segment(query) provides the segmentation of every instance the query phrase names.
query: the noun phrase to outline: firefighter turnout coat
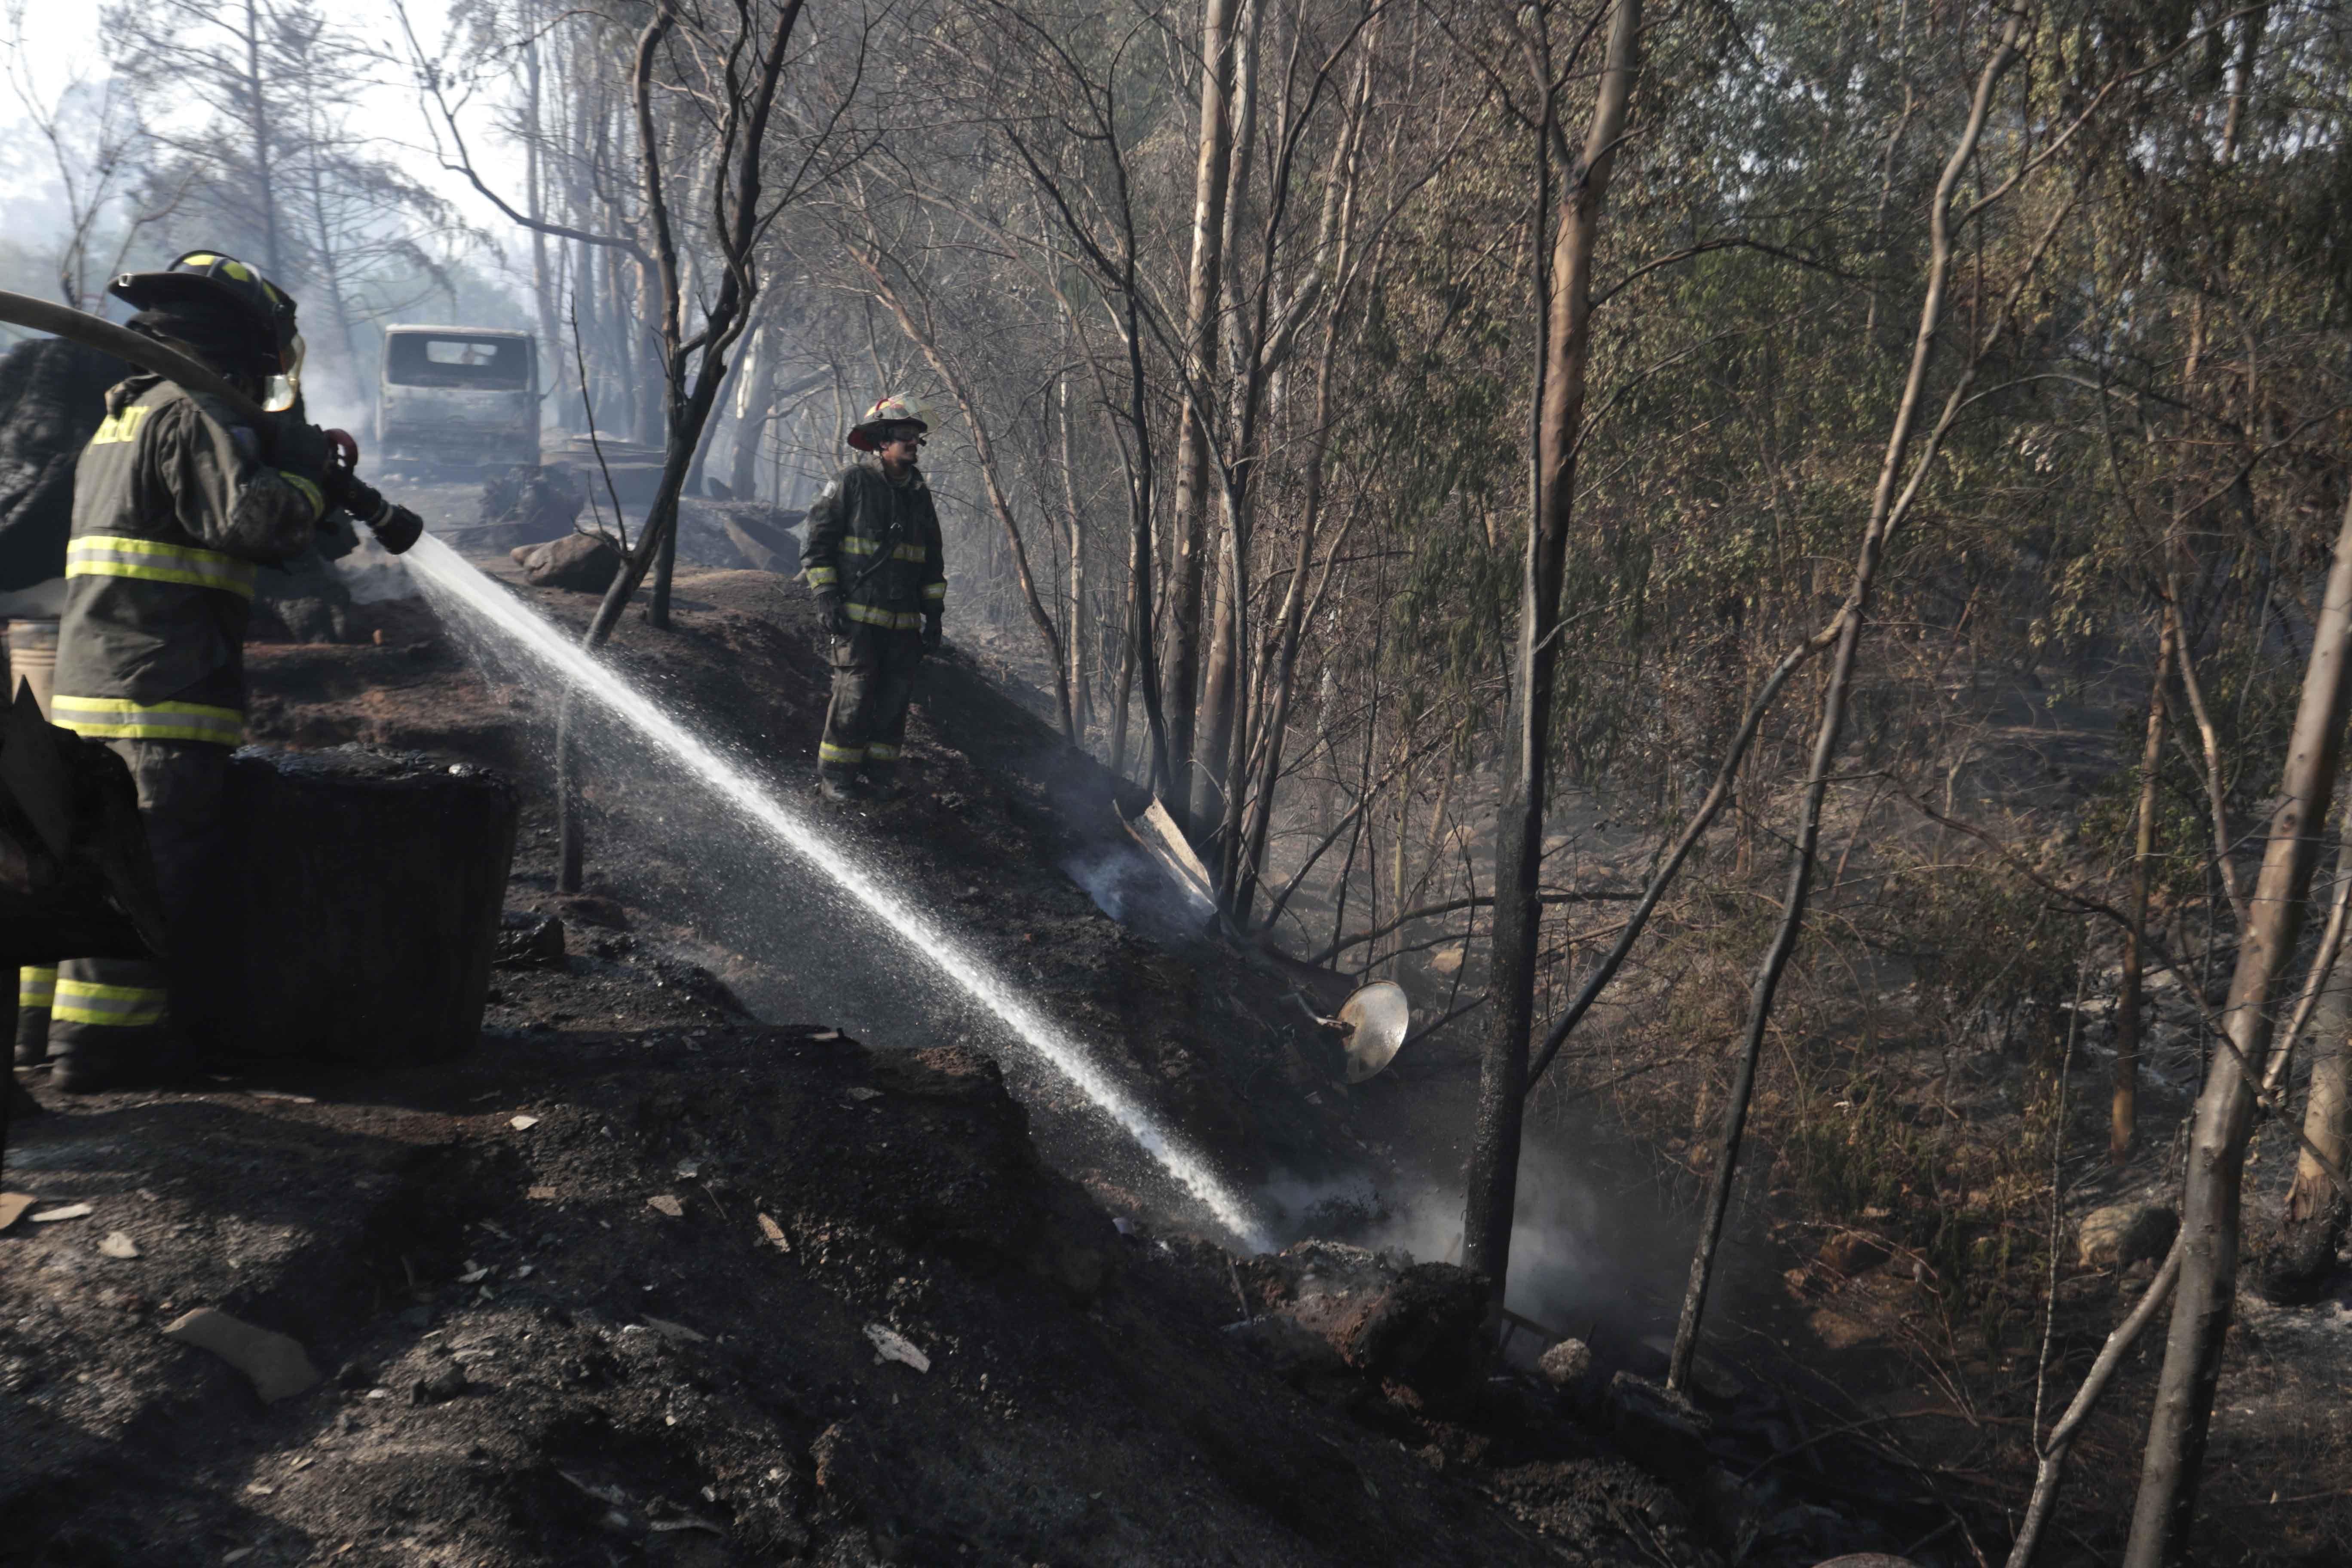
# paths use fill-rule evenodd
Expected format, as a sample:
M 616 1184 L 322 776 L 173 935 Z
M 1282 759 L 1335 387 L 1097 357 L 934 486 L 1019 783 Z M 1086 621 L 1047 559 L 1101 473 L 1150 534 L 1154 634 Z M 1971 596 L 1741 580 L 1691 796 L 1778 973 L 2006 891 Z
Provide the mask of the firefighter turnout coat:
M 832 639 L 833 689 L 818 752 L 820 773 L 841 781 L 862 770 L 877 784 L 888 780 L 901 759 L 915 670 L 922 657 L 921 630 L 925 617 L 942 614 L 946 589 L 940 526 L 930 493 L 919 471 L 910 469 L 904 483 L 895 483 L 877 467 L 853 463 L 829 483 L 807 516 L 803 560 L 806 577 L 818 595 L 840 593 L 849 625 L 848 635 Z
M 919 631 L 923 616 L 942 613 L 946 589 L 940 525 L 930 493 L 919 469 L 910 469 L 906 483 L 894 483 L 876 466 L 851 463 L 828 484 L 806 516 L 802 562 L 809 585 L 818 593 L 843 592 L 849 619 L 862 626 L 910 633 Z
M 264 459 L 259 436 L 230 413 L 153 376 L 137 376 L 108 391 L 105 419 L 79 458 L 66 566 L 67 595 L 60 628 L 51 721 L 108 744 L 130 768 L 167 926 L 162 961 L 69 958 L 56 974 L 47 1042 L 59 1065 L 52 1084 L 76 1091 L 109 1087 L 123 1074 L 160 1069 L 225 1014 L 231 935 L 220 915 L 225 889 L 233 886 L 225 813 L 229 751 L 242 740 L 245 695 L 242 652 L 257 564 L 289 561 L 310 544 L 326 505 L 316 476 L 282 470 Z
M 83 452 L 77 470 L 52 721 L 95 739 L 241 743 L 245 697 L 242 653 L 257 565 L 289 561 L 310 544 L 326 504 L 317 478 L 277 468 L 264 460 L 257 434 L 181 388 L 153 376 L 138 376 L 109 391 L 106 419 Z

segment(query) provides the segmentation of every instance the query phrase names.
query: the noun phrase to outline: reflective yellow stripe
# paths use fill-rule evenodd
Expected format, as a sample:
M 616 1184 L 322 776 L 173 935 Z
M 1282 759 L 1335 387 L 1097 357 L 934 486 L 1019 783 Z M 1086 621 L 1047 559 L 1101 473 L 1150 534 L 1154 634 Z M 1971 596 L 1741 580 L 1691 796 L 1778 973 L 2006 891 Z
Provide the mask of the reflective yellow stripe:
M 58 969 L 54 966 L 39 967 L 26 966 L 19 969 L 18 1006 L 27 1008 L 47 1008 L 51 1006 L 58 983 Z
M 152 409 L 144 405 L 132 405 L 103 420 L 89 442 L 90 446 L 128 443 L 135 439 L 138 430 Z
M 936 602 L 943 601 L 947 586 L 944 581 L 924 584 L 922 596 L 926 601 Z
M 812 586 L 822 586 L 832 585 L 837 583 L 837 570 L 830 566 L 813 566 L 806 569 L 805 578 Z
M 177 740 L 211 742 L 234 746 L 243 742 L 244 715 L 233 709 L 190 703 L 142 704 L 120 699 L 85 698 L 59 694 L 53 697 L 49 721 L 91 739 Z
M 326 510 L 324 497 L 319 486 L 299 475 L 285 470 L 278 470 L 279 477 L 303 495 L 310 504 L 314 521 Z
M 163 988 L 112 985 L 62 979 L 58 982 L 52 1016 L 56 1023 L 136 1027 L 162 1023 L 168 1015 L 168 994 Z
M 896 762 L 901 757 L 901 748 L 898 745 L 887 742 L 870 742 L 866 749 L 867 761 L 881 762 Z
M 855 603 L 845 605 L 849 619 L 867 625 L 891 629 L 919 630 L 923 617 L 919 612 L 896 612 Z
M 863 762 L 868 754 L 868 748 L 849 748 L 821 741 L 819 750 L 820 762 L 847 763 L 853 764 Z
M 256 566 L 220 552 L 125 536 L 89 535 L 68 542 L 66 576 L 110 576 L 170 583 L 222 590 L 249 599 L 254 595 Z
M 852 535 L 842 538 L 839 547 L 844 553 L 872 554 L 878 551 L 879 541 Z M 928 547 L 921 544 L 902 543 L 896 546 L 891 552 L 894 559 L 922 563 L 929 558 Z

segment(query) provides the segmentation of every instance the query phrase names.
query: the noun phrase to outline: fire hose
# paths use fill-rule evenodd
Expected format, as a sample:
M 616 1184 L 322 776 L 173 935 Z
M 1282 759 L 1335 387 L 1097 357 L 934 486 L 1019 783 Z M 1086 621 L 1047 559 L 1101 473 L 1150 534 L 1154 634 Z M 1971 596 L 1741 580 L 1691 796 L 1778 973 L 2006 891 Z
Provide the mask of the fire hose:
M 0 289 L 0 321 L 67 339 L 121 359 L 219 403 L 257 428 L 267 428 L 271 418 L 256 401 L 208 367 L 157 341 L 92 314 L 68 306 Z M 358 444 L 346 431 L 327 431 L 331 452 L 324 489 L 331 504 L 368 527 L 388 552 L 398 554 L 413 545 L 423 531 L 416 513 L 390 500 L 357 477 Z

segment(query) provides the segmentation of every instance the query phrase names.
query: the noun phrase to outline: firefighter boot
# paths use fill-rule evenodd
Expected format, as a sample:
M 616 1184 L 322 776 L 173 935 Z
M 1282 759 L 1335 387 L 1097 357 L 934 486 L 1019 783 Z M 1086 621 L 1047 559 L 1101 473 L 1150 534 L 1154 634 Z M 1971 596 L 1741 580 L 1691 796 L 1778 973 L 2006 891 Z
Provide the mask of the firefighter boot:
M 80 1040 L 67 1043 L 53 1051 L 50 1087 L 62 1093 L 86 1094 L 131 1089 L 162 1089 L 175 1086 L 190 1076 L 195 1065 L 194 1055 L 184 1040 L 143 1047 L 126 1042 Z
M 57 977 L 56 966 L 38 967 L 26 966 L 19 971 L 13 1060 L 17 1067 L 38 1066 L 47 1060 L 51 1009 Z
M 186 1033 L 173 1019 L 162 966 L 148 960 L 68 960 L 60 968 L 51 1020 L 52 1089 L 76 1094 L 165 1086 L 181 1080 L 194 1064 Z

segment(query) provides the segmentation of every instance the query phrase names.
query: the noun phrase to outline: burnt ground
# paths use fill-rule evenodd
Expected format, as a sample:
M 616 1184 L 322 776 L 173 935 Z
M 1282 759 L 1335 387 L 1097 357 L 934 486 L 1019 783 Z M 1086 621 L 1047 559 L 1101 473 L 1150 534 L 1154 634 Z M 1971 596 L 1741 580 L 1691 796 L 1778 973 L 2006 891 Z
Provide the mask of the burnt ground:
M 1811 1563 L 1822 1542 L 1894 1538 L 1764 1489 L 1721 1505 L 1688 1451 L 1651 1452 L 1665 1478 L 1633 1464 L 1602 1433 L 1589 1394 L 1513 1374 L 1437 1391 L 1230 1331 L 1244 1312 L 1225 1235 L 1055 1075 L 923 980 L 921 961 L 879 941 L 673 775 L 592 737 L 592 876 L 585 896 L 557 898 L 545 781 L 548 689 L 522 670 L 478 668 L 413 604 L 374 607 L 375 641 L 253 649 L 257 741 L 417 748 L 514 770 L 530 797 L 509 903 L 562 916 L 570 951 L 560 962 L 499 970 L 481 1046 L 452 1063 L 388 1071 L 250 1062 L 181 1090 L 66 1100 L 20 1074 L 51 1112 L 11 1129 L 10 1185 L 82 1214 L 0 1234 L 0 1555 L 33 1563 L 1656 1563 L 1706 1564 L 1749 1541 L 1754 1563 Z M 1244 1184 L 1364 1155 L 1310 1029 L 1279 1021 L 1291 980 L 1249 954 L 1109 920 L 1060 868 L 1156 898 L 1081 857 L 1115 848 L 1099 795 L 968 661 L 936 668 L 913 737 L 920 783 L 911 802 L 822 818 L 1099 1052 L 1114 1079 Z M 674 637 L 628 623 L 616 655 L 803 808 L 823 681 L 803 606 L 773 577 L 689 575 Z M 226 1364 L 160 1331 L 198 1306 L 298 1339 L 324 1380 L 274 1405 Z M 877 1354 L 882 1330 L 928 1356 L 928 1371 Z M 584 596 L 542 595 L 560 619 L 584 616 Z
M 2032 1481 L 2037 1383 L 2045 1428 L 2148 1282 L 2152 1262 L 2116 1270 L 2078 1258 L 2077 1230 L 2102 1205 L 2176 1204 L 2185 1130 L 2210 1050 L 2197 1011 L 2172 975 L 2151 972 L 2136 1152 L 2119 1167 L 2105 1155 L 2120 944 L 2094 921 L 2071 1058 L 2065 1053 L 2071 963 L 2033 1013 L 1975 1008 L 1904 953 L 1946 945 L 1928 921 L 1887 918 L 1894 873 L 1950 859 L 1934 834 L 1859 789 L 1834 809 L 1831 840 L 1895 846 L 1893 856 L 1852 855 L 1816 896 L 1815 926 L 1843 929 L 1807 1002 L 1782 1003 L 1795 1037 L 1768 1058 L 1703 1342 L 1721 1371 L 1773 1395 L 1811 1445 L 1776 1459 L 1832 1501 L 1908 1500 L 1946 1533 L 1914 1554 L 1925 1560 L 2000 1561 Z M 1662 918 L 1534 1100 L 1512 1260 L 1512 1305 L 1557 1329 L 1589 1336 L 1602 1361 L 1654 1373 L 1674 1333 L 1728 1069 L 1706 1046 L 1736 1038 L 1761 931 L 1721 920 L 1705 894 Z M 2191 1561 L 2256 1568 L 2334 1568 L 2352 1553 L 2352 1250 L 2308 1300 L 2273 1303 L 2242 1287 L 2222 1364 Z M 2071 879 L 2096 883 L 2102 864 L 2074 852 L 2139 744 L 2144 673 L 2086 665 L 2000 679 L 1966 698 L 1965 744 L 1937 774 L 1967 816 L 2014 846 L 2048 846 Z M 1459 1177 L 1476 1092 L 1479 1016 L 1417 1040 L 1381 1078 L 1354 1092 L 1351 1127 L 1380 1156 L 1350 1172 L 1318 1217 L 1320 1233 L 1445 1258 L 1459 1249 Z M 2058 1515 L 2036 1561 L 2091 1568 L 2121 1555 L 2163 1346 L 2161 1326 L 2143 1335 L 2077 1442 Z M 1659 842 L 1602 797 L 1571 792 L 1556 804 L 1546 845 L 1549 879 L 1568 888 L 1639 886 Z M 1412 924 L 1365 974 L 1403 982 L 1423 1024 L 1481 995 L 1485 953 L 1455 918 Z M 2250 1153 L 2242 1286 L 2259 1279 L 2269 1225 L 2296 1164 L 2293 1126 L 2261 1123 Z M 2235 955 L 2226 935 L 2209 951 L 2196 906 L 2166 911 L 2166 940 L 2221 1005 Z M 2047 1271 L 2053 1091 L 2063 1062 L 2065 1131 L 2057 1271 Z M 1337 939 L 1330 909 L 1309 886 L 1282 931 L 1303 952 Z M 1551 939 L 1594 952 L 1620 917 L 1609 908 L 1561 919 Z M 1465 820 L 1481 820 L 1490 779 L 1457 784 Z M 1000 642 L 1014 668 L 1040 676 L 1022 637 Z M 2298 1055 L 2289 1101 L 2299 1114 L 2308 1055 Z M 2042 1366 L 2044 1303 L 2055 1280 L 2048 1364 Z M 1489 879 L 1484 841 L 1457 847 Z M 1321 835 L 1303 807 L 1298 844 Z M 1739 879 L 1719 862 L 1697 879 Z
M 2171 975 L 2151 973 L 2136 1152 L 2121 1167 L 2105 1158 L 2119 955 L 2113 933 L 2091 928 L 2079 1027 L 2068 1030 L 2071 961 L 2042 1013 L 1995 1017 L 1932 984 L 1873 931 L 1884 867 L 1855 860 L 1852 890 L 1818 899 L 1819 922 L 1851 922 L 1826 977 L 1764 1069 L 1726 1245 L 1728 1279 L 1712 1296 L 1704 1344 L 1729 1369 L 1801 1415 L 1832 1471 L 1866 1456 L 1948 1507 L 1947 1536 L 1916 1555 L 2000 1561 L 2032 1481 L 2037 1383 L 2045 1431 L 2154 1271 L 2084 1264 L 2077 1227 L 2102 1205 L 2177 1203 L 2184 1135 L 2209 1049 L 2196 1008 Z M 1673 1334 L 1728 1066 L 1705 1047 L 1735 1037 L 1759 932 L 1718 944 L 1700 927 L 1658 936 L 1638 954 L 1536 1098 L 1512 1276 L 1517 1304 L 1644 1367 Z M 2352 1257 L 2306 1301 L 2275 1304 L 2255 1295 L 2265 1229 L 2295 1165 L 2294 1128 L 2265 1121 L 2254 1135 L 2244 1196 L 2249 1229 L 2189 1560 L 2201 1564 L 2313 1568 L 2352 1560 Z M 2065 876 L 2088 883 L 2099 873 L 2062 853 L 2119 764 L 2114 714 L 2145 712 L 2146 697 L 2123 685 L 2075 701 L 2011 690 L 1990 694 L 1962 799 L 2008 843 L 2058 846 Z M 2090 1567 L 2121 1556 L 2163 1347 L 2162 1319 L 2135 1346 L 2075 1447 L 2061 1506 L 2036 1562 Z M 1357 1124 L 1371 1142 L 1429 1151 L 1420 1179 L 1446 1194 L 1477 1082 L 1475 1032 L 1441 1032 L 1398 1060 Z M 1570 799 L 1549 846 L 1566 885 L 1639 883 L 1656 840 L 1609 822 L 1603 804 Z M 1476 994 L 1478 953 L 1447 941 L 1442 970 L 1410 958 L 1392 971 L 1433 1015 L 1466 972 Z M 2194 909 L 2168 921 L 2168 941 L 2221 1005 L 2235 957 L 2226 940 L 2206 952 Z M 2063 1064 L 2065 1134 L 2057 1268 L 2048 1271 L 2053 1100 Z M 1456 1233 L 1406 1205 L 1353 1234 L 1443 1246 Z M 2042 1366 L 2044 1302 L 2055 1280 L 2048 1364 Z M 1849 805 L 1832 837 L 1859 826 Z
M 875 1054 L 826 1030 L 751 1026 L 678 984 L 659 988 L 589 966 L 519 984 L 534 1003 L 613 1004 L 622 1027 L 501 1035 L 457 1067 L 351 1078 L 286 1071 L 268 1089 L 102 1099 L 24 1129 L 20 1181 L 96 1211 L 9 1238 L 0 1289 L 7 1321 L 5 1529 L 13 1561 L 56 1563 L 956 1563 L 1696 1562 L 1685 1511 L 1664 1488 L 1558 1422 L 1521 1415 L 1521 1463 L 1449 1468 L 1439 1433 L 1382 1401 L 1371 1423 L 1293 1393 L 1219 1330 L 1238 1316 L 1217 1256 L 1187 1240 L 1122 1233 L 1074 1184 L 1041 1168 L 992 1064 L 969 1050 Z M 327 1379 L 310 1393 L 264 1407 L 241 1375 L 155 1331 L 199 1303 L 299 1338 Z M 929 1355 L 928 1371 L 877 1358 L 868 1326 L 888 1327 Z M 120 1260 L 94 1249 L 106 1234 L 129 1236 L 142 1256 Z
M 1346 992 L 1338 977 L 1280 971 L 1272 959 L 1202 934 L 1117 822 L 1110 778 L 998 689 L 993 668 L 952 647 L 928 665 L 910 736 L 907 798 L 885 806 L 827 807 L 814 791 L 814 750 L 828 685 L 820 635 L 804 590 L 766 573 L 682 574 L 673 635 L 653 634 L 633 613 L 615 637 L 614 662 L 814 836 L 893 888 L 1030 1004 L 1102 1055 L 1126 1088 L 1247 1186 L 1277 1169 L 1320 1173 L 1359 1149 L 1340 1099 L 1325 1091 L 1338 1059 L 1287 993 L 1304 983 L 1328 1011 Z M 908 1048 L 965 1040 L 1000 1053 L 1058 1164 L 1089 1178 L 1108 1203 L 1183 1208 L 1184 1198 L 1053 1072 L 905 942 L 663 756 L 585 707 L 581 717 L 589 841 L 584 921 L 606 952 L 639 945 L 707 966 L 758 1016 L 818 1017 L 873 1044 Z M 553 910 L 555 823 L 550 799 L 555 713 L 548 677 L 462 619 L 448 629 L 401 602 L 383 607 L 384 643 L 252 647 L 254 737 L 305 748 L 345 743 L 423 748 L 507 768 L 532 782 L 509 902 Z M 583 626 L 594 601 L 588 595 L 520 589 L 539 611 L 570 629 Z M 1077 879 L 1093 884 L 1127 918 L 1112 920 Z

